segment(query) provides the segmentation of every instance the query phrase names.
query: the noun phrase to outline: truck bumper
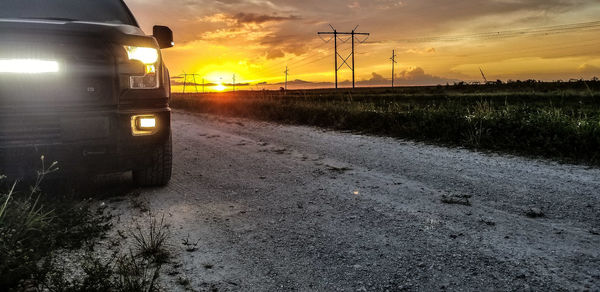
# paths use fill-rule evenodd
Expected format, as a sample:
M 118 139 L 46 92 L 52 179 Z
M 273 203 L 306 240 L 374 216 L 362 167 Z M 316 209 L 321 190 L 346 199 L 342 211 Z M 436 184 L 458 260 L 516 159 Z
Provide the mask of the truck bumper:
M 171 113 L 169 107 L 164 109 L 87 111 L 52 113 L 0 113 L 0 174 L 23 177 L 33 175 L 42 168 L 40 157 L 44 156 L 46 166 L 57 160 L 62 173 L 74 173 L 97 174 L 129 171 L 149 166 L 149 153 L 157 147 L 161 146 L 169 140 L 171 125 Z M 137 115 L 151 115 L 156 117 L 156 131 L 150 135 L 133 136 L 131 117 Z

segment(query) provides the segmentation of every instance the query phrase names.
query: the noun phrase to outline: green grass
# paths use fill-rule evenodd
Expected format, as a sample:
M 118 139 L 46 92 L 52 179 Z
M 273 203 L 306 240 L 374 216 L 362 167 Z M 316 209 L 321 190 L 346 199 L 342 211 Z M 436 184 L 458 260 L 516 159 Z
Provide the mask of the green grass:
M 171 259 L 168 249 L 169 231 L 163 217 L 159 220 L 150 215 L 148 227 L 139 225 L 130 234 L 134 240 L 132 249 L 125 254 L 119 251 L 105 259 L 94 252 L 95 242 L 111 228 L 110 215 L 105 211 L 105 207 L 92 208 L 93 200 L 82 200 L 77 194 L 65 195 L 41 191 L 49 185 L 44 182 L 47 175 L 58 171 L 57 162 L 46 167 L 43 155 L 41 161 L 41 169 L 37 174 L 37 178 L 28 189 L 21 186 L 25 183 L 11 182 L 5 176 L 0 176 L 0 184 L 6 191 L 0 193 L 0 291 L 132 291 L 159 291 L 158 283 L 162 266 Z M 59 250 L 67 253 L 71 250 L 83 251 L 85 255 L 74 265 L 82 274 L 73 278 L 54 253 Z M 55 186 L 50 188 L 61 190 Z
M 69 196 L 56 194 L 51 196 L 41 190 L 47 175 L 58 170 L 56 162 L 47 167 L 42 156 L 41 163 L 41 169 L 38 173 L 37 178 L 29 189 L 22 187 L 23 183 L 9 182 L 5 177 L 1 185 L 8 191 L 0 193 L 0 266 L 0 291 L 15 289 L 23 289 L 23 281 L 37 281 L 44 277 L 45 271 L 39 265 L 40 261 L 49 256 L 56 249 L 79 249 L 86 243 L 102 234 L 109 228 L 107 216 L 94 214 L 88 201 L 75 199 Z
M 89 251 L 78 261 L 77 265 L 82 273 L 76 277 L 72 277 L 58 261 L 51 256 L 45 258 L 43 267 L 36 283 L 40 291 L 53 291 L 76 292 L 90 291 L 141 292 L 147 292 L 162 291 L 159 285 L 162 267 L 169 262 L 171 256 L 167 248 L 167 243 L 169 234 L 168 227 L 164 221 L 164 215 L 160 221 L 151 215 L 148 229 L 137 226 L 135 231 L 131 232 L 134 242 L 133 248 L 124 253 L 119 250 L 115 250 L 108 256 L 99 254 Z
M 162 291 L 159 286 L 159 282 L 162 264 L 153 262 L 136 254 L 132 250 L 129 254 L 119 255 L 116 254 L 108 260 L 89 254 L 79 261 L 83 273 L 77 277 L 66 275 L 65 269 L 53 261 L 49 262 L 44 279 L 39 286 L 39 291 L 82 292 L 94 291 L 101 292 L 109 291 L 122 292 L 147 292 Z
M 459 146 L 473 149 L 509 153 L 548 158 L 566 162 L 600 165 L 600 82 L 595 81 L 564 83 L 542 83 L 530 82 L 479 86 L 467 85 L 393 88 L 366 88 L 358 89 L 290 91 L 286 92 L 266 91 L 213 94 L 180 94 L 173 96 L 172 107 L 200 112 L 257 119 L 284 123 L 315 126 L 409 139 L 444 145 Z
M 138 251 L 140 256 L 150 259 L 157 263 L 165 263 L 168 261 L 169 255 L 168 251 L 166 250 L 167 242 L 170 236 L 168 228 L 164 221 L 164 214 L 159 221 L 156 217 L 150 215 L 149 222 L 149 227 L 144 228 L 138 224 L 131 233 L 131 235 L 135 241 L 135 246 Z

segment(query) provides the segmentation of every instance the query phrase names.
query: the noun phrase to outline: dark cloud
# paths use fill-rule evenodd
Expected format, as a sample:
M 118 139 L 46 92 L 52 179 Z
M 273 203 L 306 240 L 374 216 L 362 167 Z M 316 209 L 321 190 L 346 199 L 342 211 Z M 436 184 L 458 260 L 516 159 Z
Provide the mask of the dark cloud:
M 311 36 L 306 36 L 302 34 L 298 35 L 282 31 L 276 31 L 264 37 L 259 43 L 266 48 L 265 53 L 268 59 L 274 59 L 283 57 L 287 54 L 293 54 L 299 56 L 307 53 L 311 49 L 305 40 Z
M 331 82 L 312 82 L 299 79 L 295 79 L 297 80 L 289 81 L 288 83 L 288 87 L 309 88 L 317 88 L 322 87 L 324 88 L 331 87 L 335 84 Z M 270 85 L 282 86 L 286 84 L 283 82 L 279 82 L 281 83 L 276 83 Z M 266 83 L 262 85 L 268 85 Z
M 388 81 L 386 78 L 381 75 L 374 72 L 372 74 L 372 78 L 368 81 L 376 83 L 379 82 L 384 83 Z
M 307 51 L 305 36 L 306 35 L 286 32 L 281 27 L 283 22 L 290 22 L 301 19 L 294 15 L 284 16 L 250 13 L 245 13 L 229 14 L 217 13 L 202 18 L 201 22 L 207 24 L 207 28 L 197 39 L 205 40 L 225 44 L 229 46 L 233 45 L 233 39 L 237 45 L 243 47 L 247 44 L 252 45 L 260 44 L 264 49 L 261 55 L 269 59 L 275 59 L 282 58 L 289 54 L 301 55 Z
M 398 74 L 397 73 L 395 78 L 394 83 L 398 85 L 436 85 L 440 84 L 451 83 L 458 80 L 435 76 L 426 73 L 423 69 L 419 67 L 405 69 Z M 380 74 L 373 72 L 371 79 L 356 82 L 357 84 L 365 86 L 389 86 L 391 83 L 391 77 L 385 77 Z
M 224 86 L 229 87 L 234 87 L 232 86 L 239 87 L 247 87 L 251 85 L 250 83 L 234 83 L 236 84 L 230 83 L 223 83 Z
M 459 80 L 440 77 L 428 74 L 420 67 L 417 67 L 404 70 L 395 76 L 395 84 L 401 86 L 414 86 L 435 85 L 458 82 Z M 357 86 L 391 86 L 391 77 L 384 77 L 384 76 L 373 71 L 371 79 L 365 80 L 356 81 Z M 326 88 L 331 87 L 335 84 L 331 82 L 313 82 L 301 80 L 296 80 L 288 82 L 288 86 L 294 86 L 304 88 L 310 88 L 321 87 Z M 339 83 L 339 85 L 347 87 L 352 85 L 351 81 L 346 80 Z M 282 85 L 285 83 L 276 83 L 271 85 Z M 262 85 L 269 85 L 265 83 Z
M 184 86 L 182 85 L 191 86 L 196 86 L 200 87 L 204 85 L 202 83 L 186 82 L 175 80 L 172 78 L 170 83 L 172 87 L 173 86 Z M 204 86 L 209 87 L 218 85 L 219 84 L 213 83 L 205 83 Z
M 443 84 L 456 81 L 458 81 L 454 79 L 450 79 L 436 76 L 425 73 L 424 69 L 417 67 L 401 71 L 400 73 L 396 75 L 397 81 L 399 85 L 432 85 Z
M 253 23 L 257 24 L 261 24 L 267 22 L 278 22 L 292 20 L 297 20 L 300 18 L 296 16 L 290 16 L 284 17 L 272 15 L 265 15 L 250 13 L 239 13 L 232 16 L 232 18 L 236 20 L 239 24 Z
M 285 56 L 285 53 L 280 49 L 279 49 L 275 48 L 277 49 L 272 49 L 267 52 L 267 59 L 274 59 L 281 58 Z
M 219 85 L 219 83 L 209 82 L 208 82 L 204 84 L 196 82 L 190 81 L 185 82 L 183 81 L 183 77 L 173 77 L 170 82 L 171 86 L 181 86 L 185 85 L 190 87 L 198 87 L 199 90 L 201 86 L 209 87 L 213 87 Z M 246 87 L 252 85 L 249 83 L 237 83 L 236 82 L 235 87 Z M 232 83 L 221 83 L 225 86 L 229 87 L 233 87 L 235 85 Z

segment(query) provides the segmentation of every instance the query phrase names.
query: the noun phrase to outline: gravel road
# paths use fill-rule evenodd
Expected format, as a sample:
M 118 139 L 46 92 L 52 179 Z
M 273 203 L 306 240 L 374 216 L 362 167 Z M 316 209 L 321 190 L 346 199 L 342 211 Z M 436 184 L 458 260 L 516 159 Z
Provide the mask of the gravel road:
M 167 188 L 143 190 L 140 197 L 152 212 L 165 214 L 171 229 L 180 276 L 186 277 L 192 290 L 247 291 L 297 291 L 510 290 L 558 291 L 563 290 L 600 291 L 600 170 L 510 156 L 477 153 L 461 149 L 451 149 L 394 139 L 337 132 L 308 127 L 300 127 L 175 111 L 173 116 L 174 144 L 174 177 Z M 188 252 L 181 244 L 184 239 L 197 244 L 197 251 Z

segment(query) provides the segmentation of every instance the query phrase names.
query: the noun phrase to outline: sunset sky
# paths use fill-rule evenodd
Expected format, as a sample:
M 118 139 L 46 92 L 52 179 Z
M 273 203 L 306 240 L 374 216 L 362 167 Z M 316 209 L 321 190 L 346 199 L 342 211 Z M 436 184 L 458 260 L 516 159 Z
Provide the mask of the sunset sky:
M 204 75 L 207 82 L 231 83 L 233 74 L 237 75 L 237 83 L 250 83 L 252 88 L 260 88 L 263 81 L 272 84 L 283 82 L 285 66 L 289 64 L 290 80 L 308 81 L 305 86 L 328 87 L 333 80 L 333 41 L 326 43 L 316 35 L 318 31 L 329 31 L 329 23 L 341 31 L 351 31 L 356 25 L 360 25 L 358 31 L 372 33 L 366 42 L 357 45 L 357 78 L 360 86 L 388 84 L 391 77 L 391 57 L 393 48 L 397 53 L 396 77 L 400 85 L 443 84 L 457 80 L 482 80 L 479 68 L 483 69 L 489 80 L 526 79 L 551 80 L 600 76 L 600 0 L 491 0 L 487 1 L 411 0 L 223 0 L 217 1 L 195 0 L 126 0 L 144 30 L 151 34 L 153 24 L 169 25 L 175 33 L 176 47 L 162 51 L 173 76 L 186 72 Z M 350 54 L 350 42 L 340 43 L 341 55 Z M 340 72 L 340 81 L 351 80 L 350 70 Z M 300 81 L 292 84 L 300 87 Z

